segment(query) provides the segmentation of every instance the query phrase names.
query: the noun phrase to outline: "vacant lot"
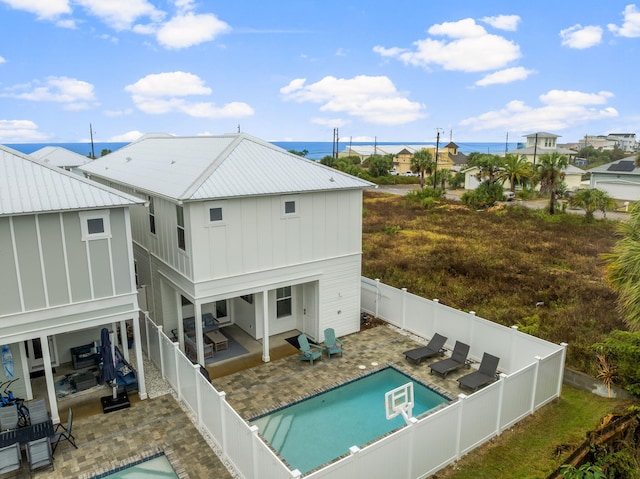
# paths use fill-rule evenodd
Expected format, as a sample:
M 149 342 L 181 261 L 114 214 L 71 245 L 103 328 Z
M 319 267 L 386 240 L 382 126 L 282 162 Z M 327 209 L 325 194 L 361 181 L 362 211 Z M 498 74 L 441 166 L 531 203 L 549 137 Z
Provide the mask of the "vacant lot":
M 438 298 L 443 304 L 466 311 L 473 310 L 481 317 L 507 326 L 518 325 L 521 330 L 556 343 L 568 342 L 568 366 L 593 373 L 595 361 L 591 345 L 600 340 L 612 329 L 626 329 L 616 310 L 616 296 L 606 282 L 601 254 L 611 251 L 616 239 L 616 223 L 601 220 L 588 224 L 581 215 L 561 214 L 549 217 L 542 211 L 532 211 L 516 206 L 490 211 L 472 211 L 457 203 L 442 203 L 431 209 L 410 205 L 404 197 L 365 191 L 363 225 L 363 275 L 396 287 L 406 287 L 410 292 L 430 299 Z

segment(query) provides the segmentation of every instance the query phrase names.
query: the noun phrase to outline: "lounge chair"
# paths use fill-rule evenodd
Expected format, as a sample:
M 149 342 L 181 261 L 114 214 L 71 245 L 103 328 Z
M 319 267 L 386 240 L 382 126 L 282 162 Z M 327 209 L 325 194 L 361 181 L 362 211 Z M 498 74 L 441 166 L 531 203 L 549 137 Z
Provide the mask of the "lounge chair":
M 314 360 L 322 358 L 322 348 L 315 344 L 310 344 L 305 334 L 301 334 L 298 338 L 299 345 L 301 353 L 298 357 L 299 360 L 309 361 L 312 366 Z
M 328 328 L 324 330 L 324 347 L 326 351 L 329 358 L 330 358 L 332 354 L 340 354 L 342 357 L 342 349 L 344 344 L 342 340 L 336 338 L 334 328 Z
M 466 362 L 470 346 L 457 340 L 456 342 L 451 357 L 434 363 L 430 365 L 430 373 L 435 372 L 444 378 L 451 372 L 456 370 L 466 365 Z
M 459 378 L 458 381 L 460 386 L 475 391 L 497 379 L 497 367 L 499 362 L 499 358 L 485 352 L 482 359 L 478 370 Z
M 436 332 L 427 345 L 404 352 L 405 358 L 412 361 L 416 364 L 420 364 L 424 360 L 435 356 L 444 354 L 444 346 L 447 340 L 447 338 L 437 333 Z
M 17 441 L 13 444 L 2 448 L 0 448 L 0 475 L 4 475 L 6 473 L 18 470 L 21 468 L 21 456 L 20 445 Z
M 67 441 L 71 444 L 77 449 L 78 447 L 75 442 L 75 438 L 72 434 L 73 414 L 72 409 L 68 408 L 68 414 L 67 425 L 65 426 L 61 423 L 57 424 L 54 434 L 51 437 L 51 442 L 53 445 L 52 450 L 52 454 L 54 453 L 58 445 L 62 441 Z

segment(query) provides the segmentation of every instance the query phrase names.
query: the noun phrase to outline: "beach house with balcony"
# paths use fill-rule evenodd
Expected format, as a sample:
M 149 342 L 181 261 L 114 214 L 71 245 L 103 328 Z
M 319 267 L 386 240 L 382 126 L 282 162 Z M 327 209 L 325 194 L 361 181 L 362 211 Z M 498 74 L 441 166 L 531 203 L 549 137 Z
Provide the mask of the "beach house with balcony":
M 193 360 L 205 365 L 209 353 L 207 333 L 234 324 L 263 344 L 262 360 L 269 361 L 269 336 L 297 329 L 316 341 L 322 341 L 324 328 L 332 327 L 339 336 L 360 330 L 360 306 L 362 189 L 373 184 L 288 152 L 272 144 L 243 133 L 216 136 L 178 137 L 165 134 L 150 134 L 81 168 L 90 178 L 144 199 L 148 206 L 137 205 L 132 208 L 132 236 L 138 282 L 145 287 L 149 314 L 167 331 L 173 331 L 183 351 L 194 349 Z
M 33 399 L 30 376 L 40 373 L 46 377 L 49 408 L 54 422 L 59 421 L 53 373 L 53 367 L 73 360 L 70 348 L 99 341 L 101 328 L 125 330 L 130 324 L 135 330 L 139 395 L 146 398 L 137 318 L 139 313 L 132 249 L 129 209 L 142 201 L 104 185 L 95 184 L 87 179 L 0 145 L 0 304 L 0 343 L 3 347 L 3 380 L 18 379 L 11 385 L 15 395 Z M 129 358 L 125 344 L 123 353 Z

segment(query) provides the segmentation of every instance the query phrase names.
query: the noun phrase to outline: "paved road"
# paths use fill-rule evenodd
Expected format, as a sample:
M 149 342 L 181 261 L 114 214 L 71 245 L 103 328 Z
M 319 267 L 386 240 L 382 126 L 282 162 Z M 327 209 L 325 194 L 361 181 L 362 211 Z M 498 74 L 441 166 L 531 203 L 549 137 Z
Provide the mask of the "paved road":
M 413 190 L 419 189 L 419 185 L 379 185 L 374 191 L 399 195 L 404 195 Z M 548 199 L 538 199 L 529 201 L 516 200 L 506 204 L 519 204 L 528 208 L 539 209 L 543 209 L 548 207 Z M 606 212 L 606 219 L 624 221 L 628 220 L 628 214 L 624 212 Z M 457 190 L 450 190 L 445 193 L 446 199 L 455 201 L 459 201 L 461 194 L 465 191 Z M 568 207 L 565 212 L 584 215 L 586 213 L 581 209 L 572 209 Z M 593 214 L 596 219 L 603 219 L 603 213 L 598 211 Z

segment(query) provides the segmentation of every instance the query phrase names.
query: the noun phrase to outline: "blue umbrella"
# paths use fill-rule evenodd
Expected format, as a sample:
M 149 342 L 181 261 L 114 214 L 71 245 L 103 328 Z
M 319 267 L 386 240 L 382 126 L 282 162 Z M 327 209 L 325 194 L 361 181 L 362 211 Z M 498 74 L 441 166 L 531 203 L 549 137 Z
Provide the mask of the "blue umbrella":
M 110 336 L 110 331 L 106 328 L 102 328 L 101 333 L 101 350 L 102 362 L 101 381 L 105 383 L 111 383 L 113 390 L 113 397 L 117 397 L 115 377 L 116 378 L 113 347 Z

